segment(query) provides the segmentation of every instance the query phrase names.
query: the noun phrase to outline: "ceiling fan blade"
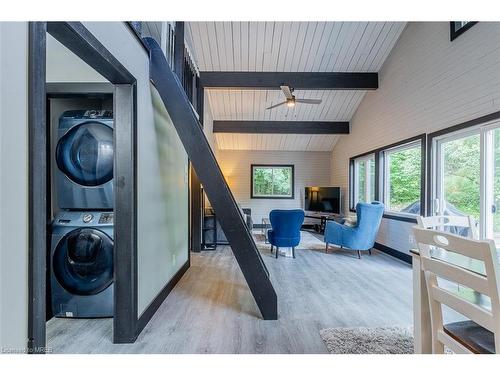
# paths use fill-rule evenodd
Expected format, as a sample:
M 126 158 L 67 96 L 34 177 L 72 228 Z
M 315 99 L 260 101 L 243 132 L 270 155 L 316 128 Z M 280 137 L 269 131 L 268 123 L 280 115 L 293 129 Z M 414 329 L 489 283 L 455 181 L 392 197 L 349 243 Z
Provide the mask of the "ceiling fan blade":
M 280 87 L 283 93 L 287 99 L 292 99 L 293 97 L 292 91 L 289 86 L 284 85 L 280 86 Z
M 287 103 L 286 101 L 279 103 L 266 108 L 266 110 L 271 109 L 278 107 Z
M 297 99 L 295 100 L 297 103 L 314 104 L 319 104 L 323 101 L 320 99 Z

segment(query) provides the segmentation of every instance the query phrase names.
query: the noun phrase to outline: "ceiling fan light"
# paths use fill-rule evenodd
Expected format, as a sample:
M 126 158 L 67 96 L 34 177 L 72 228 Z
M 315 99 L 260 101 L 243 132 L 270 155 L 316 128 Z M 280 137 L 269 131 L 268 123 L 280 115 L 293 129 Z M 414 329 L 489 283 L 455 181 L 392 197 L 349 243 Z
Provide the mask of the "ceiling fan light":
M 291 108 L 295 106 L 295 101 L 293 100 L 286 100 L 288 101 L 286 103 L 287 107 Z

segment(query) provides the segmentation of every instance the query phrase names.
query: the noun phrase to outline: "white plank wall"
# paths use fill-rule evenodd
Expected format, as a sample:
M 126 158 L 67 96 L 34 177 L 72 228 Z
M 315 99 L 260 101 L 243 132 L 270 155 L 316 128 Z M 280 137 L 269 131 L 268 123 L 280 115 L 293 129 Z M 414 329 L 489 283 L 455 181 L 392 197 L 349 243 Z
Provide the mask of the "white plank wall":
M 304 186 L 328 186 L 330 181 L 330 152 L 316 152 L 254 151 L 230 151 L 218 150 L 218 161 L 236 200 L 243 208 L 251 208 L 254 224 L 260 224 L 263 217 L 267 217 L 272 209 L 284 209 L 303 208 L 304 192 Z M 295 199 L 250 199 L 251 188 L 250 165 L 259 163 L 266 164 L 295 164 Z
M 432 132 L 500 110 L 500 23 L 480 22 L 450 43 L 449 22 L 427 23 L 408 23 L 408 25 L 379 73 L 379 89 L 366 94 L 357 111 L 351 120 L 351 134 L 342 138 L 335 147 L 332 153 L 332 184 L 343 186 L 347 194 L 348 184 L 348 157 L 420 134 Z M 377 241 L 407 253 L 412 245 L 409 241 L 410 224 L 385 219 Z

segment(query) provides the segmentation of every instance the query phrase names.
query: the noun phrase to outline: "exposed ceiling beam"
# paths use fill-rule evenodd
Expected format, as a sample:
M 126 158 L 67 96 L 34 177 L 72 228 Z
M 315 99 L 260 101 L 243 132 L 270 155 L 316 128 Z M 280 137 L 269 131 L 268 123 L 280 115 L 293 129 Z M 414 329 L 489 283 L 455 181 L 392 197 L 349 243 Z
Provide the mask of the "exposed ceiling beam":
M 349 122 L 341 122 L 299 121 L 217 121 L 213 121 L 213 133 L 229 133 L 272 134 L 349 134 Z
M 297 90 L 374 90 L 378 88 L 378 73 L 326 72 L 268 72 L 204 71 L 200 73 L 200 81 L 202 86 L 208 88 L 240 89 L 263 90 L 270 90 L 274 89 L 278 90 L 281 85 L 287 85 Z

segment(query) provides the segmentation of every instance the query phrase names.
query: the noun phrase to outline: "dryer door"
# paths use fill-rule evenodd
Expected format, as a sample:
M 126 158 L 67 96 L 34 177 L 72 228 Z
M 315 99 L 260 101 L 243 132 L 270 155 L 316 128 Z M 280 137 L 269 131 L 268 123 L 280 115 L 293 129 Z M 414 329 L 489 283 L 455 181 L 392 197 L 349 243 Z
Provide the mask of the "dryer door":
M 79 228 L 68 233 L 58 244 L 54 252 L 52 263 L 54 275 L 63 288 L 72 294 L 81 295 L 92 295 L 97 294 L 105 289 L 113 283 L 113 241 L 108 235 L 103 232 L 93 228 Z
M 109 181 L 113 178 L 113 156 L 114 152 L 113 137 L 113 128 L 99 122 L 91 121 L 76 126 L 70 129 L 58 142 L 56 150 L 56 161 L 59 168 L 68 178 L 74 182 L 84 186 L 96 186 L 101 185 Z

